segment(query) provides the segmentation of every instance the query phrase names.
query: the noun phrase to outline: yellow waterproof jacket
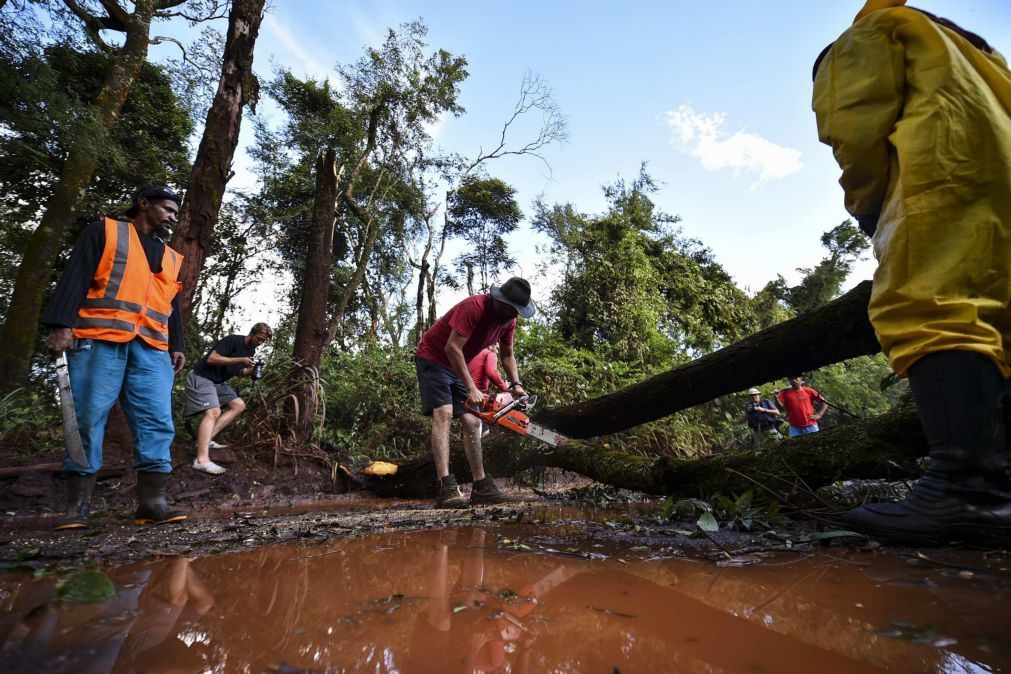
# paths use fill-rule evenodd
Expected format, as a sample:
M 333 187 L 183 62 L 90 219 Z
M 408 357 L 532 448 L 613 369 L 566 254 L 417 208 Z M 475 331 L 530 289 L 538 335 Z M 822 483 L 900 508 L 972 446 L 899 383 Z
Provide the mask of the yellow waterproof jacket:
M 1005 345 L 1011 349 L 1011 321 L 1009 317 L 1011 250 L 1011 75 L 1002 56 L 982 52 L 957 33 L 896 1 L 870 2 L 854 24 L 834 43 L 816 72 L 813 101 L 821 141 L 831 145 L 841 169 L 846 209 L 862 221 L 877 219 L 873 248 L 879 261 L 870 308 L 870 318 L 894 369 L 902 375 L 917 358 L 937 350 L 973 350 L 991 357 L 1006 376 L 1011 376 Z

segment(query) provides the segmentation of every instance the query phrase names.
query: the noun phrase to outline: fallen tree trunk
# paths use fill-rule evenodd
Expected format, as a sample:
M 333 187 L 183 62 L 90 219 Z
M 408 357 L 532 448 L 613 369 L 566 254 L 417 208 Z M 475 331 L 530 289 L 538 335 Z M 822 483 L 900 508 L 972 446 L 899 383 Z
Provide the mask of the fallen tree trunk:
M 841 297 L 815 310 L 778 324 L 694 361 L 614 393 L 576 404 L 543 410 L 534 417 L 537 422 L 572 438 L 587 438 L 615 433 L 669 415 L 678 411 L 754 385 L 814 369 L 855 357 L 877 353 L 880 348 L 866 314 L 872 282 L 866 280 Z
M 756 488 L 756 481 L 782 494 L 809 491 L 843 478 L 905 478 L 915 473 L 915 460 L 926 453 L 926 443 L 915 412 L 900 409 L 875 418 L 850 422 L 810 435 L 783 441 L 763 451 L 727 453 L 694 459 L 638 456 L 576 441 L 554 448 L 530 441 L 520 442 L 513 436 L 498 435 L 486 443 L 485 462 L 489 474 L 499 477 L 512 476 L 527 468 L 550 466 L 572 471 L 613 486 L 659 495 L 692 496 L 739 492 Z M 367 486 L 380 496 L 432 497 L 435 487 L 435 471 L 430 457 L 404 463 L 394 476 L 373 479 Z M 462 451 L 451 454 L 451 471 L 463 481 L 470 481 L 470 471 Z

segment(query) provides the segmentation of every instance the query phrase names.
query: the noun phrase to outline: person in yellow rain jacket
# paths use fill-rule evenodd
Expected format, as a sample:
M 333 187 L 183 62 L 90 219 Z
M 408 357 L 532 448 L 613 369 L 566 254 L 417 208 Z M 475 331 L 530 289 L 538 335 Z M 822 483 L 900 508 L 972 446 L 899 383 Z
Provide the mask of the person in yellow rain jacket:
M 852 25 L 815 61 L 813 102 L 821 141 L 831 145 L 841 169 L 846 208 L 873 239 L 877 266 L 869 309 L 870 320 L 895 372 L 908 378 L 930 449 L 929 467 L 907 500 L 898 504 L 869 504 L 848 513 L 850 525 L 870 534 L 909 544 L 969 543 L 1011 544 L 1011 479 L 1002 414 L 1011 350 L 1011 74 L 1003 57 L 979 36 L 921 10 L 905 7 L 903 0 L 869 0 Z

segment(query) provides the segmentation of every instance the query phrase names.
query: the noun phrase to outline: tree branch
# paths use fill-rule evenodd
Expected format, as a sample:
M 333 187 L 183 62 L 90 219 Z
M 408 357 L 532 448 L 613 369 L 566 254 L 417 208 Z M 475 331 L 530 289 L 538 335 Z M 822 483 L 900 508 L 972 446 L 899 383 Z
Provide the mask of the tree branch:
M 114 0 L 99 0 L 102 6 L 111 18 L 118 22 L 124 27 L 131 21 L 131 15 L 121 6 Z
M 92 42 L 102 51 L 110 54 L 115 50 L 101 38 L 100 31 L 106 28 L 102 19 L 93 15 L 88 12 L 75 0 L 63 0 L 63 2 L 70 11 L 81 20 L 84 25 L 85 33 Z
M 184 4 L 189 0 L 155 0 L 153 5 L 156 13 L 159 13 L 159 18 L 165 18 L 171 16 L 183 16 L 183 13 L 163 13 L 164 10 Z M 220 0 L 214 4 L 214 11 L 220 11 L 223 3 Z
M 520 95 L 512 114 L 503 125 L 498 145 L 492 150 L 486 153 L 480 148 L 477 156 L 464 171 L 464 175 L 468 174 L 481 163 L 487 160 L 510 155 L 531 155 L 540 159 L 550 170 L 550 166 L 539 151 L 550 144 L 567 140 L 567 121 L 560 111 L 550 89 L 541 77 L 528 72 L 524 74 L 520 89 Z M 506 150 L 509 130 L 521 116 L 538 109 L 542 114 L 542 125 L 536 137 L 519 148 Z

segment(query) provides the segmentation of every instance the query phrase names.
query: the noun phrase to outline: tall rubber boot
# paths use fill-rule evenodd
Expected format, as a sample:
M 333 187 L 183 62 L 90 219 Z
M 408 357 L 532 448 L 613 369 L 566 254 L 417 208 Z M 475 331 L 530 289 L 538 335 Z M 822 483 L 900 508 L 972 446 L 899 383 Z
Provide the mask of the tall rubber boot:
M 908 498 L 900 503 L 869 504 L 846 513 L 851 526 L 870 535 L 910 545 L 936 545 L 948 543 L 971 543 L 983 545 L 1008 545 L 1011 541 L 1011 482 L 1003 417 L 1004 383 L 996 366 L 986 357 L 969 351 L 947 351 L 928 355 L 917 361 L 909 370 L 910 385 L 930 450 L 928 467 Z
M 97 478 L 97 474 L 85 475 L 69 473 L 66 475 L 67 491 L 67 511 L 65 516 L 58 519 L 53 527 L 57 530 L 89 528 L 90 501 Z
M 138 506 L 135 516 L 135 523 L 139 525 L 146 524 L 161 524 L 185 520 L 189 516 L 182 511 L 170 510 L 166 498 L 166 489 L 169 473 L 139 472 L 137 476 L 137 486 Z

